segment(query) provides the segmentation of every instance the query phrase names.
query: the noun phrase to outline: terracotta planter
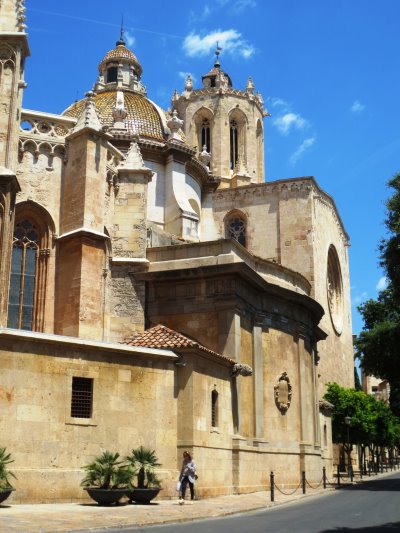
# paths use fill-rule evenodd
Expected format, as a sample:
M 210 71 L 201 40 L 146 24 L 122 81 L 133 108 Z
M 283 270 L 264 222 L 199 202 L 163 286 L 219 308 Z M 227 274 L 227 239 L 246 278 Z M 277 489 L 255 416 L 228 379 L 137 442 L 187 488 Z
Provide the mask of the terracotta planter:
M 125 493 L 129 499 L 130 503 L 135 502 L 141 504 L 149 504 L 151 500 L 152 500 L 157 496 L 161 489 L 162 488 L 135 488 L 130 491 L 126 491 Z
M 0 490 L 0 503 L 1 503 L 6 500 L 15 489 L 13 488 L 9 488 L 11 489 Z
M 85 488 L 91 498 L 96 501 L 100 505 L 105 505 L 118 504 L 119 500 L 126 494 L 126 488 L 111 489 L 89 488 Z

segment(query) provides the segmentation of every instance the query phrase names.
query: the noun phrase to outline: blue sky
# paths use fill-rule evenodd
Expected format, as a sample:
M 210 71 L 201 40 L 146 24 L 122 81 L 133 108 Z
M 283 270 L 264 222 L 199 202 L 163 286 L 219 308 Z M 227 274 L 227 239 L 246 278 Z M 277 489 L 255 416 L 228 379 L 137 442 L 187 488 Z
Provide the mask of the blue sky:
M 385 185 L 388 179 L 400 169 L 400 124 L 398 25 L 400 18 L 400 2 L 396 0 L 225 0 L 202 1 L 186 0 L 141 2 L 129 0 L 68 0 L 27 0 L 28 33 L 32 57 L 27 61 L 26 78 L 28 84 L 23 103 L 25 108 L 59 113 L 90 89 L 96 79 L 98 64 L 119 37 L 120 20 L 123 13 L 127 42 L 140 61 L 144 70 L 142 80 L 148 90 L 148 96 L 162 107 L 168 109 L 173 89 L 183 90 L 184 77 L 191 72 L 197 87 L 212 64 L 216 40 L 222 45 L 221 63 L 237 88 L 244 88 L 250 74 L 272 116 L 265 120 L 266 180 L 313 175 L 324 190 L 334 197 L 351 240 L 350 257 L 354 333 L 360 332 L 362 322 L 354 307 L 366 299 L 376 296 L 383 274 L 378 265 L 377 248 L 379 240 L 384 234 L 384 204 L 389 192 Z

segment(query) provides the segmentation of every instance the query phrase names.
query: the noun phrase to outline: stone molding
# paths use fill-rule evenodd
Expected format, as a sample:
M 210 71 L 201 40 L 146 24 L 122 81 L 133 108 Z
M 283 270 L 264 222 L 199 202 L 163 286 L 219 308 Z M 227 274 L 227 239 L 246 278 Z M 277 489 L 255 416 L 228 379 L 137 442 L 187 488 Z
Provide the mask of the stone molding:
M 136 355 L 134 354 L 145 356 L 167 359 L 174 361 L 179 358 L 173 351 L 165 349 L 140 347 L 129 346 L 117 343 L 110 343 L 68 336 L 42 333 L 4 328 L 0 328 L 0 339 L 9 339 L 14 341 L 18 340 L 38 343 L 53 344 L 57 345 L 72 346 L 83 349 L 89 349 L 122 353 Z

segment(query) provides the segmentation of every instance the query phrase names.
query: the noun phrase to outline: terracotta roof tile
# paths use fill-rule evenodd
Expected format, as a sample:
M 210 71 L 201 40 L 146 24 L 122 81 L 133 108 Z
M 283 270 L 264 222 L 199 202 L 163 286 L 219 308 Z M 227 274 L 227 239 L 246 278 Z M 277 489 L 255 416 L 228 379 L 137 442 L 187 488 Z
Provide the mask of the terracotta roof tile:
M 131 346 L 135 346 L 151 348 L 171 349 L 188 348 L 196 348 L 219 359 L 221 359 L 232 364 L 236 364 L 234 360 L 228 357 L 213 351 L 205 347 L 199 343 L 179 333 L 160 324 L 134 336 L 126 338 L 123 343 Z

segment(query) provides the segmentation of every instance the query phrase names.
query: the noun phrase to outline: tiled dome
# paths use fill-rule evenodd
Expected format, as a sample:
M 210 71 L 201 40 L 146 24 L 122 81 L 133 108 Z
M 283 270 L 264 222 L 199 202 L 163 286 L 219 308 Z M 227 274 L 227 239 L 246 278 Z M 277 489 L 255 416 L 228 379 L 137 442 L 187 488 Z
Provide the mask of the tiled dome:
M 161 118 L 155 106 L 143 95 L 129 91 L 124 91 L 124 102 L 125 108 L 128 114 L 125 120 L 125 124 L 129 132 L 137 134 L 142 137 L 163 141 L 165 140 Z M 113 126 L 113 110 L 116 106 L 117 90 L 100 92 L 94 96 L 96 111 L 102 124 L 111 127 Z M 84 108 L 86 99 L 82 99 L 72 105 L 63 112 L 64 115 L 79 118 Z
M 109 61 L 128 60 L 134 64 L 135 68 L 140 76 L 142 72 L 142 68 L 138 60 L 134 54 L 125 46 L 119 43 L 116 48 L 109 51 L 105 56 L 102 61 L 99 65 L 99 72 L 102 72 L 103 68 Z

